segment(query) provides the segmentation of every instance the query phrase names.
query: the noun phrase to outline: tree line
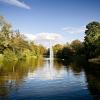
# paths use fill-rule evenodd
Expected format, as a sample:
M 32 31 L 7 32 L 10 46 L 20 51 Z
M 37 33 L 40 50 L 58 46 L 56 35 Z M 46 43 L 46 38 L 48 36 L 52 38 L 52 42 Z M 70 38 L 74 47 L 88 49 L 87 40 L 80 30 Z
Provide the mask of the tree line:
M 65 45 L 57 44 L 54 46 L 53 45 L 54 54 L 56 58 L 64 59 L 68 59 L 72 58 L 76 56 L 84 56 L 87 60 L 93 58 L 99 57 L 99 61 L 100 59 L 100 23 L 98 22 L 94 22 L 96 21 L 92 22 L 87 25 L 86 26 L 84 41 L 82 42 L 78 40 L 75 40 L 70 43 L 71 44 L 67 43 Z
M 7 60 L 12 60 L 25 59 L 27 57 L 31 56 L 35 58 L 37 58 L 44 54 L 44 53 L 46 49 L 41 45 L 37 45 L 33 42 L 35 41 L 28 41 L 26 37 L 22 34 L 18 31 L 20 30 L 15 30 L 15 31 L 13 30 L 11 24 L 4 19 L 4 17 L 0 16 L 0 57 L 2 57 L 6 59 Z
M 46 48 L 41 45 L 37 45 L 33 42 L 35 41 L 28 41 L 26 37 L 22 34 L 21 34 L 19 30 L 14 31 L 12 28 L 11 24 L 4 19 L 4 17 L 0 16 L 0 58 L 6 58 L 8 60 L 12 59 L 13 60 L 24 59 L 30 56 L 34 58 L 38 58 L 40 56 L 46 55 L 50 52 Z M 96 57 L 100 57 L 100 23 L 95 21 L 86 25 L 86 27 L 84 41 L 82 42 L 78 40 L 75 40 L 70 43 L 67 43 L 63 45 L 59 44 L 54 45 L 53 47 L 54 55 L 56 58 L 65 59 L 70 59 L 76 56 L 85 56 L 87 60 L 88 59 L 94 58 Z

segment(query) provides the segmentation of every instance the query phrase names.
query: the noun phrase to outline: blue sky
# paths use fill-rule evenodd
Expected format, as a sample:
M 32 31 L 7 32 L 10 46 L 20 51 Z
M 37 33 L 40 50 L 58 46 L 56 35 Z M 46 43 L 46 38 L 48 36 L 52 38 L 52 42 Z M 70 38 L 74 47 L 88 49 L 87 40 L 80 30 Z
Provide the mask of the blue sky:
M 100 21 L 100 0 L 0 0 L 0 15 L 5 17 L 12 25 L 14 29 L 18 29 L 24 34 L 28 34 L 31 38 L 35 36 L 39 36 L 37 34 L 45 33 L 45 35 L 57 33 L 59 38 L 61 36 L 64 37 L 59 40 L 60 42 L 61 40 L 64 42 L 71 41 L 75 39 L 78 39 L 83 40 L 84 36 L 84 30 L 85 30 L 84 26 L 90 22 L 93 21 Z

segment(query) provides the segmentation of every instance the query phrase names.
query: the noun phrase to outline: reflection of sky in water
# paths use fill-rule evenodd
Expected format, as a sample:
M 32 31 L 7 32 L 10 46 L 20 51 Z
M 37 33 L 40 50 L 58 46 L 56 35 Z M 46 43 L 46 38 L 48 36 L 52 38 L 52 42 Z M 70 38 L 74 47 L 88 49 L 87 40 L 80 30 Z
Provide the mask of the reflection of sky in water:
M 67 95 L 72 96 L 81 96 L 79 97 L 88 96 L 89 94 L 89 92 L 87 90 L 87 85 L 85 79 L 84 72 L 82 72 L 78 75 L 74 76 L 76 75 L 70 70 L 67 70 L 63 65 L 62 67 L 59 71 L 55 68 L 54 67 L 54 66 L 49 65 L 49 63 L 50 62 L 46 61 L 44 67 L 40 68 L 39 68 L 35 71 L 33 72 L 35 73 L 28 73 L 28 75 L 25 79 L 23 83 L 20 87 L 18 91 L 17 92 L 21 95 L 19 96 L 23 96 L 23 92 L 24 92 L 26 96 L 38 97 L 53 96 L 57 95 L 62 96 L 66 96 L 64 95 L 69 96 Z
M 74 74 L 70 68 L 69 70 L 64 66 L 62 65 L 60 69 L 61 70 L 57 70 L 54 66 L 53 61 L 49 62 L 50 61 L 46 61 L 44 65 L 44 67 L 40 68 L 36 68 L 38 69 L 33 72 L 29 72 L 27 78 L 27 79 L 31 79 L 46 80 L 53 80 L 67 78 L 71 77 L 72 80 L 74 76 L 75 79 Z M 76 78 L 80 78 L 81 77 L 81 79 L 85 80 L 83 79 L 86 77 L 84 77 L 84 73 L 85 72 L 81 72 L 77 74 L 76 77 Z M 80 76 L 83 76 L 83 77 L 82 77 Z
M 12 100 L 25 100 L 52 100 L 54 98 L 56 100 L 75 100 L 75 98 L 78 99 L 87 100 L 91 100 L 91 96 L 87 88 L 87 83 L 86 81 L 84 72 L 82 71 L 79 73 L 75 74 L 71 68 L 67 69 L 65 66 L 61 65 L 56 65 L 48 60 L 46 60 L 43 66 L 44 67 L 39 67 L 35 70 L 32 72 L 33 71 L 29 71 L 26 77 L 24 77 L 23 81 L 11 92 L 9 93 L 8 97 Z
M 60 69 L 60 71 L 57 71 L 53 66 L 53 62 L 49 63 L 48 61 L 48 63 L 46 62 L 43 68 L 39 68 L 35 71 L 33 72 L 35 73 L 28 73 L 28 77 L 26 77 L 30 79 L 31 78 L 37 79 L 38 78 L 40 80 L 53 80 L 59 78 L 63 78 L 63 77 L 67 72 L 65 69 L 65 68 Z

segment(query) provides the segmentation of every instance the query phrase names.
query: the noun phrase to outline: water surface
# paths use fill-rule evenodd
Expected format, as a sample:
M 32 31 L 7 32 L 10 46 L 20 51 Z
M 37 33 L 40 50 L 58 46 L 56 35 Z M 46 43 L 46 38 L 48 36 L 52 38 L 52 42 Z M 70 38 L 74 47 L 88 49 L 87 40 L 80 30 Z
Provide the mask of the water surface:
M 32 59 L 32 60 L 25 61 L 21 61 L 16 64 L 12 63 L 11 64 L 6 62 L 1 66 L 0 67 L 0 100 L 42 100 L 100 100 L 100 95 L 99 97 L 100 89 L 100 84 L 99 73 L 94 74 L 95 70 L 91 72 L 85 69 L 81 66 L 78 66 L 74 63 L 68 64 L 68 65 L 56 60 L 53 62 L 52 60 L 52 62 L 46 59 L 44 60 L 36 60 Z

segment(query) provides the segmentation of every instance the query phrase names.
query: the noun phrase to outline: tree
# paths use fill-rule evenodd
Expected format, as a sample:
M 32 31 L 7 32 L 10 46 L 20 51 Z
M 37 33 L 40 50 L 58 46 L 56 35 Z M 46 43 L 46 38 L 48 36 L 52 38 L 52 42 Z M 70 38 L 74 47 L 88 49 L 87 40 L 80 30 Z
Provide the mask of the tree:
M 74 53 L 72 47 L 67 45 L 68 46 L 64 46 L 64 48 L 62 50 L 62 55 L 63 59 L 68 59 L 72 57 Z
M 54 55 L 56 56 L 59 50 L 60 51 L 63 47 L 63 45 L 57 44 L 53 46 Z
M 10 38 L 10 34 L 12 33 L 11 26 L 6 20 L 5 22 L 5 20 L 1 15 L 0 17 L 0 53 L 3 53 L 3 50 L 7 48 L 9 48 Z
M 87 59 L 98 56 L 100 55 L 100 23 L 98 22 L 92 22 L 90 23 L 86 26 L 87 30 L 85 32 L 85 36 L 86 34 L 84 41 L 85 47 L 85 51 L 87 58 Z
M 28 41 L 24 35 L 20 33 L 20 32 L 19 30 L 15 31 L 12 30 L 11 25 L 3 18 L 5 17 L 0 16 L 0 53 L 4 55 L 6 56 L 4 57 L 9 57 L 9 55 L 15 56 L 14 55 L 19 59 L 22 59 L 24 56 L 24 58 L 32 55 L 36 57 L 34 58 L 40 57 L 38 56 L 43 55 L 46 49 L 41 45 L 37 45 L 33 43 L 35 42 L 32 42 Z
M 82 42 L 78 40 L 73 40 L 75 41 L 72 41 L 70 45 L 72 48 L 75 55 L 80 55 L 84 54 L 84 46 L 83 42 Z
M 73 51 L 71 46 L 69 45 L 71 44 L 66 43 L 68 44 L 60 46 L 59 50 L 58 48 L 56 54 L 57 59 L 58 58 L 63 59 L 70 59 L 73 55 Z M 59 46 L 56 46 L 58 47 L 59 47 Z

